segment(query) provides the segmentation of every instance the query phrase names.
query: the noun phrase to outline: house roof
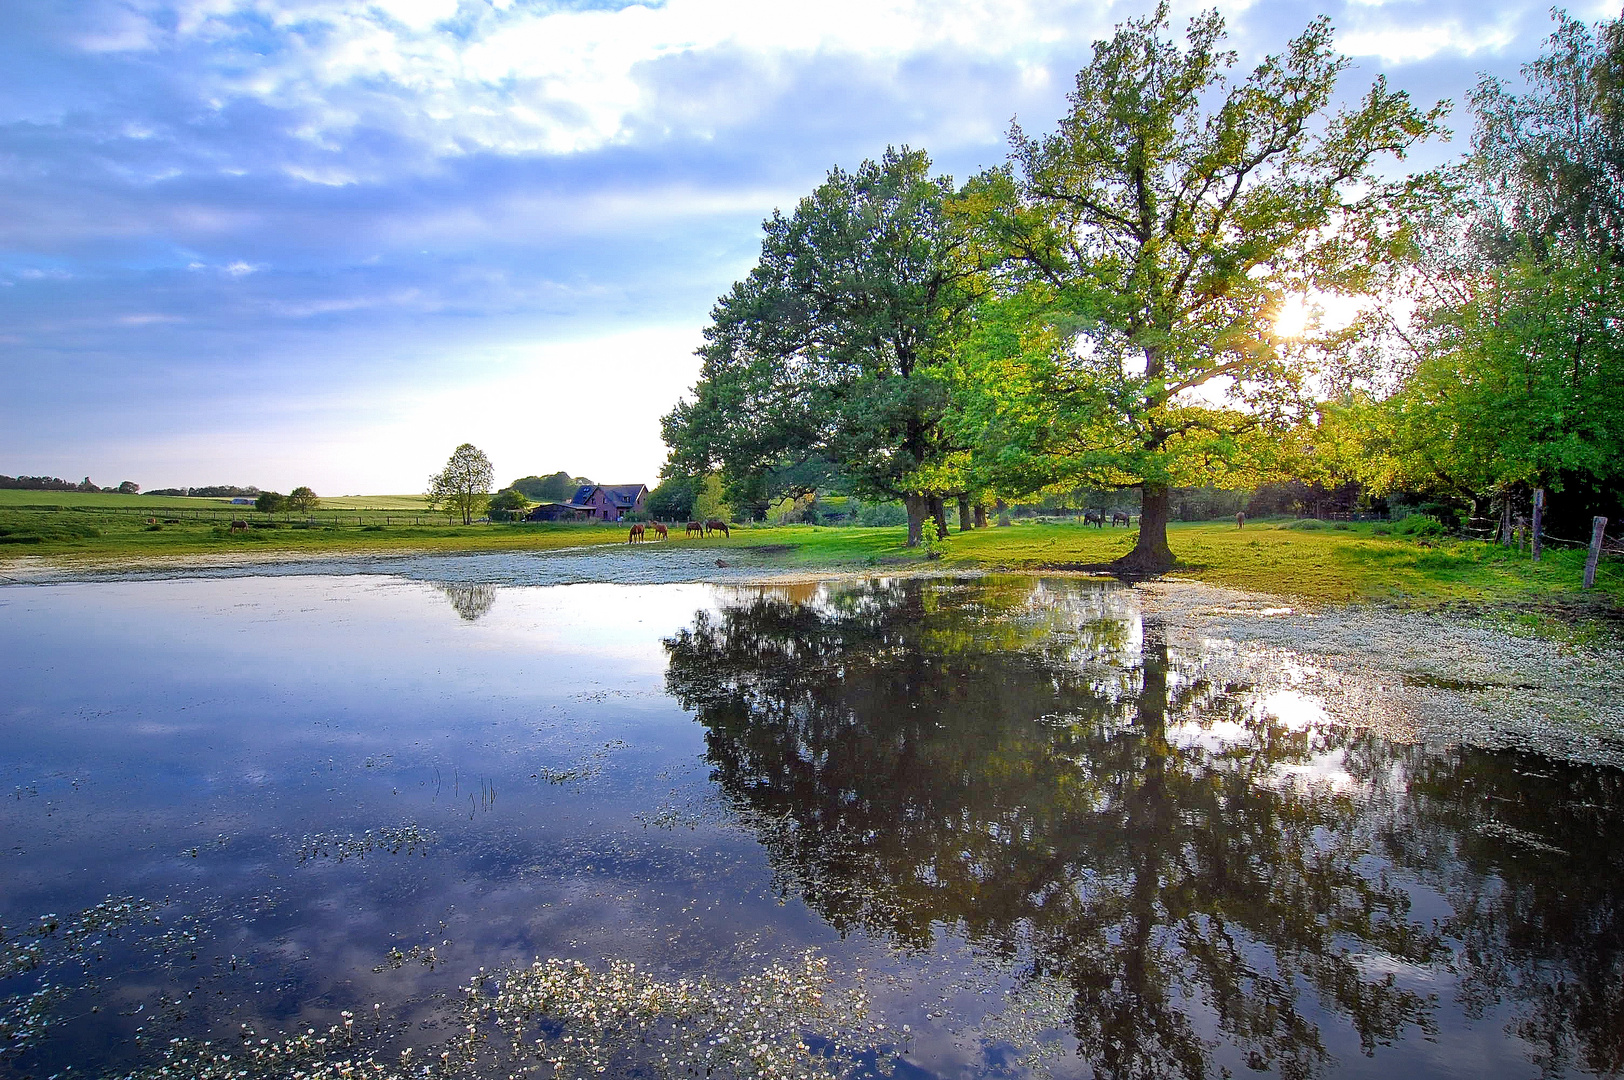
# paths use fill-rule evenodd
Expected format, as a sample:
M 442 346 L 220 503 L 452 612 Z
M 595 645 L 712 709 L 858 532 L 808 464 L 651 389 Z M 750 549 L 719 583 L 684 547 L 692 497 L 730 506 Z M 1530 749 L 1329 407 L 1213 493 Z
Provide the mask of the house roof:
M 647 491 L 646 484 L 623 484 L 621 485 L 586 485 L 578 488 L 571 501 L 572 506 L 583 507 L 589 504 L 594 492 L 602 491 L 610 503 L 618 507 L 634 507 L 639 497 Z
M 640 484 L 623 484 L 621 485 L 600 485 L 604 491 L 615 504 L 622 506 L 633 506 L 642 493 L 647 491 L 646 485 Z

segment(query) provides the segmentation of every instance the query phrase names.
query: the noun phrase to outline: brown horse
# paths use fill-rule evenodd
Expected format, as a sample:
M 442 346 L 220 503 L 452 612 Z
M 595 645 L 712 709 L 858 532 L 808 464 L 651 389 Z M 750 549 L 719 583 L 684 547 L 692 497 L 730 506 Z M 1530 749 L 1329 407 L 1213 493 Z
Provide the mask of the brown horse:
M 1092 524 L 1100 528 L 1104 528 L 1104 511 L 1099 509 L 1085 509 L 1083 522 L 1085 526 Z
M 1236 514 L 1237 528 L 1243 530 L 1245 522 L 1245 516 L 1244 512 L 1239 512 Z
M 1116 525 L 1120 524 L 1126 527 L 1131 527 L 1131 519 L 1128 513 L 1119 511 L 1113 513 L 1111 522 L 1113 529 Z
M 696 534 L 703 537 L 705 533 L 704 523 L 696 520 L 687 523 L 686 528 L 686 532 L 688 536 L 692 536 Z
M 668 528 L 662 523 L 655 522 L 650 527 L 654 533 L 660 540 L 668 540 Z
M 730 538 L 730 532 L 727 523 L 718 519 L 712 519 L 705 522 L 704 529 L 706 535 L 714 531 L 721 531 L 726 537 Z
M 628 543 L 639 542 L 643 541 L 645 537 L 645 527 L 641 524 L 635 524 L 630 527 L 629 534 Z
M 245 532 L 249 529 L 248 522 L 243 520 L 233 520 L 230 524 L 230 532 L 236 532 L 240 531 Z

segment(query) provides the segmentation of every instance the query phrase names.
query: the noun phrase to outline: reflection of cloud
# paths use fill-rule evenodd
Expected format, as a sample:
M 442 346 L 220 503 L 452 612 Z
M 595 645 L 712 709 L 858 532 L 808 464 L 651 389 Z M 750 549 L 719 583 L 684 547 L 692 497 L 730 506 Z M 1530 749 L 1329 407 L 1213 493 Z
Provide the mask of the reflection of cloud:
M 497 593 L 496 585 L 480 583 L 472 584 L 462 583 L 436 582 L 432 585 L 445 595 L 461 618 L 470 622 L 476 621 L 488 613 L 494 604 Z

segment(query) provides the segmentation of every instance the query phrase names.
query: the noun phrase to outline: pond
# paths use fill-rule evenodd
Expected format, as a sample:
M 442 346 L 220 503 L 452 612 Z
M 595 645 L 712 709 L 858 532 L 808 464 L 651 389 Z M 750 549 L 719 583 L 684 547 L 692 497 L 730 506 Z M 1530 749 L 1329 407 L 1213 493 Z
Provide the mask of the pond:
M 68 581 L 0 587 L 0 1037 L 0 1076 L 442 1075 L 885 1074 L 900 1076 L 1616 1076 L 1624 1063 L 1624 814 L 1616 766 L 1404 735 L 1403 725 L 1345 723 L 1338 681 L 1272 644 L 1249 645 L 1164 618 L 1142 589 L 1080 578 L 865 578 L 814 583 L 502 584 L 499 575 L 379 566 L 366 573 Z

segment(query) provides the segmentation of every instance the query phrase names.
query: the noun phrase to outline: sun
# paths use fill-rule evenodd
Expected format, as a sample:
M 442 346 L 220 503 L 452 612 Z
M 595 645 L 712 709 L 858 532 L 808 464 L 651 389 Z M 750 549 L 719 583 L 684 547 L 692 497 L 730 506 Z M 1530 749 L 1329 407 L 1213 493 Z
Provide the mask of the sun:
M 1306 330 L 1311 312 L 1305 298 L 1300 293 L 1286 298 L 1277 311 L 1274 322 L 1274 334 L 1282 338 L 1298 338 Z

